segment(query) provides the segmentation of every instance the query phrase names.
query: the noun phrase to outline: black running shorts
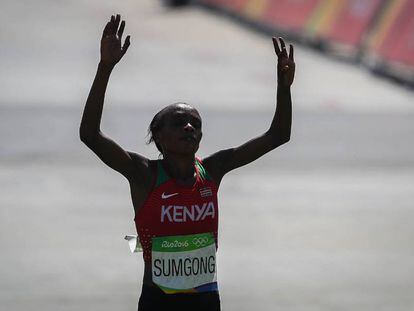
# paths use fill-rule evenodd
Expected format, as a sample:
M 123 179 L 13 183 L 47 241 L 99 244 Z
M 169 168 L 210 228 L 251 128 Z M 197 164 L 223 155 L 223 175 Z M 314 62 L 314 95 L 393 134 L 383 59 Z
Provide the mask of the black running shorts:
M 146 285 L 143 285 L 138 307 L 138 311 L 170 311 L 174 310 L 185 311 L 220 311 L 220 300 L 218 291 L 213 291 L 209 292 L 184 294 L 185 293 L 175 294 L 165 294 L 160 288 Z

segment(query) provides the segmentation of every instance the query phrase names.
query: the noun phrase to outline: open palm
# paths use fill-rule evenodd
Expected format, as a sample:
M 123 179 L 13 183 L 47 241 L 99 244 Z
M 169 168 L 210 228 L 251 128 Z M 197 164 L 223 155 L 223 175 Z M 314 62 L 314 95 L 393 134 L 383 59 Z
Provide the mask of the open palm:
M 106 25 L 103 31 L 101 42 L 101 62 L 107 65 L 112 66 L 119 62 L 126 52 L 130 44 L 130 36 L 127 36 L 123 46 L 121 46 L 122 40 L 122 36 L 124 31 L 125 25 L 125 21 L 120 22 L 120 16 L 118 13 L 116 16 L 112 15 L 110 21 Z

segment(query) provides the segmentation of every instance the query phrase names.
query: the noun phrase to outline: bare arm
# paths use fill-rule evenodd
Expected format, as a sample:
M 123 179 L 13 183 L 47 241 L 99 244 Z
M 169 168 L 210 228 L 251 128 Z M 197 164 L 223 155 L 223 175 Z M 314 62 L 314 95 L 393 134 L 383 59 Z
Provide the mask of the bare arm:
M 204 161 L 205 166 L 214 179 L 219 183 L 224 175 L 228 172 L 232 170 L 247 164 L 257 159 L 268 152 L 289 141 L 291 132 L 292 108 L 291 95 L 290 88 L 294 78 L 295 66 L 293 55 L 293 47 L 291 44 L 288 56 L 283 38 L 279 38 L 281 47 L 280 49 L 277 40 L 273 37 L 273 42 L 278 61 L 277 71 L 278 75 L 277 100 L 277 105 L 275 113 L 269 129 L 263 134 L 249 141 L 238 147 L 228 149 L 220 151 L 206 158 Z
M 130 36 L 127 37 L 123 46 L 121 47 L 122 36 L 125 25 L 124 20 L 120 25 L 120 17 L 118 14 L 115 18 L 113 15 L 105 27 L 101 41 L 101 59 L 99 63 L 96 75 L 85 106 L 80 127 L 80 138 L 105 164 L 124 175 L 127 179 L 131 181 L 138 177 L 146 179 L 149 175 L 148 159 L 134 153 L 126 151 L 112 140 L 101 132 L 100 127 L 105 94 L 110 75 L 114 67 L 120 60 L 126 52 L 130 44 Z

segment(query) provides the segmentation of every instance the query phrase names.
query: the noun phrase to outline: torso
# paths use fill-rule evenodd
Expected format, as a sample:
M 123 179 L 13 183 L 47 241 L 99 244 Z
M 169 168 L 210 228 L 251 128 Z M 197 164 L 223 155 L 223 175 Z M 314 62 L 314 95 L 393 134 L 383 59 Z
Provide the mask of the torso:
M 142 186 L 140 187 L 131 183 L 131 194 L 135 212 L 135 220 L 137 232 L 144 250 L 143 256 L 145 265 L 144 284 L 151 286 L 155 286 L 152 280 L 151 250 L 153 237 L 185 235 L 211 232 L 214 236 L 215 242 L 217 248 L 218 215 L 217 194 L 218 187 L 205 170 L 199 160 L 196 160 L 196 176 L 193 183 L 189 185 L 182 185 L 167 175 L 160 161 L 152 161 L 151 165 L 155 166 L 155 173 L 151 185 L 147 191 L 142 191 Z

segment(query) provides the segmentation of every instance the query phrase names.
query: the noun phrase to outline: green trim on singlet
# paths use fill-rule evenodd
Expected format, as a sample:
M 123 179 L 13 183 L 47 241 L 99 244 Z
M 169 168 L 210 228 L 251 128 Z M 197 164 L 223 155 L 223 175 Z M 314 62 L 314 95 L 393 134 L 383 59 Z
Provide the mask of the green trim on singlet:
M 161 160 L 158 160 L 157 163 L 157 178 L 155 186 L 156 187 L 160 186 L 163 183 L 170 179 L 170 178 L 165 171 L 161 163 Z
M 212 179 L 208 173 L 204 168 L 201 163 L 199 159 L 196 159 L 195 162 L 196 165 L 200 176 L 203 180 L 212 180 Z

